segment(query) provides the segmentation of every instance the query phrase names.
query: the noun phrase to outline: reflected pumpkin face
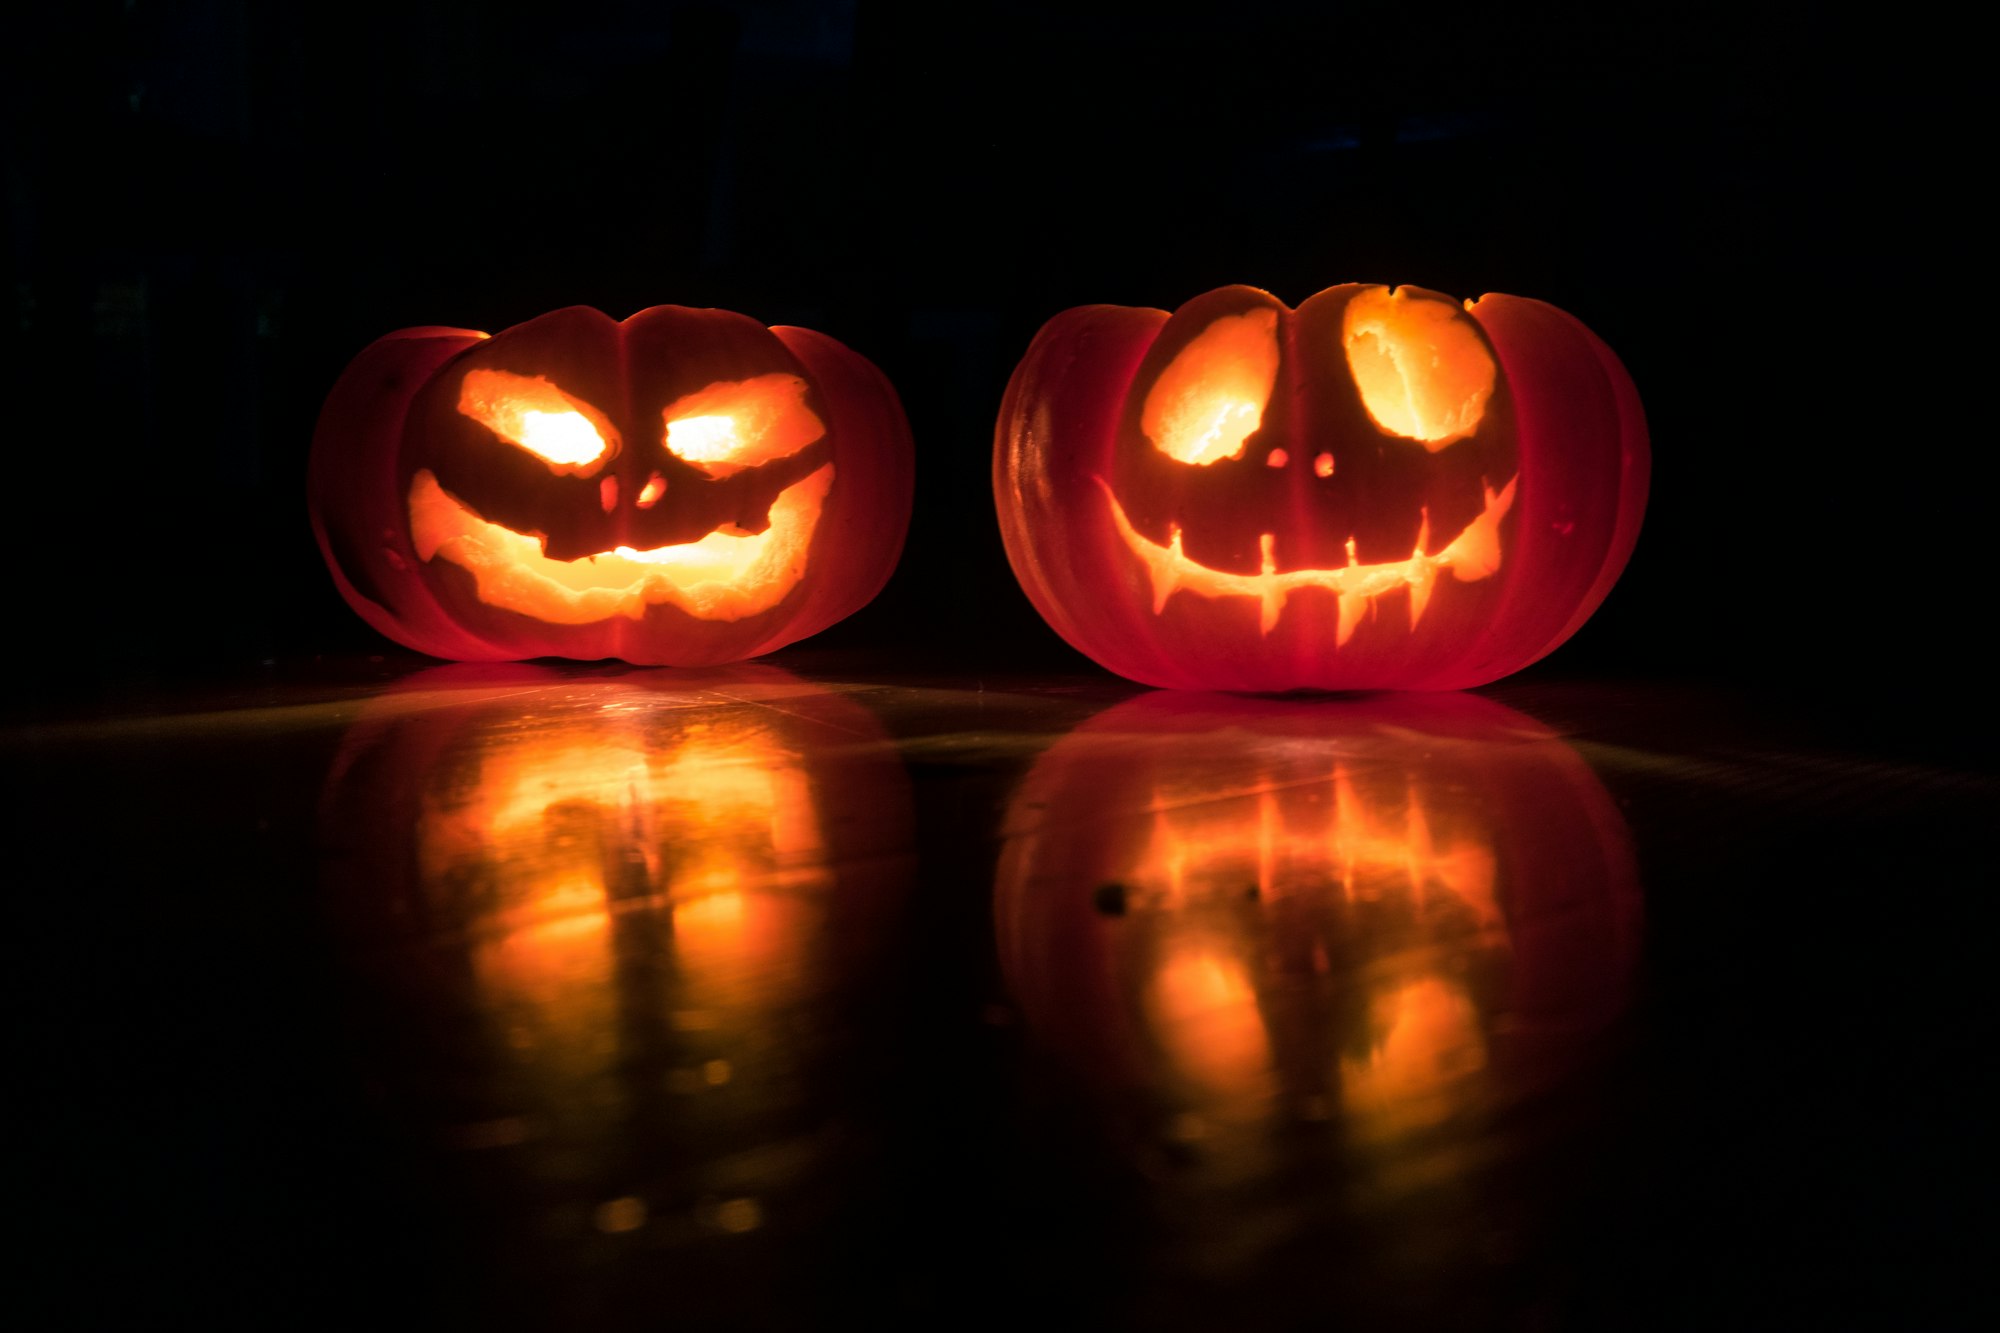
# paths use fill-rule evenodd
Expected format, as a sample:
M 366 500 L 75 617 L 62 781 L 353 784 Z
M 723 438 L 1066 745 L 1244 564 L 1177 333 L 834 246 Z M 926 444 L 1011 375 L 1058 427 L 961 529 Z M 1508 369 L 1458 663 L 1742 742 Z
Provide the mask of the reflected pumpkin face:
M 1234 690 L 1460 688 L 1494 679 L 1542 655 L 1583 622 L 1624 566 L 1644 503 L 1647 452 L 1637 399 L 1616 359 L 1576 321 L 1539 303 L 1498 296 L 1463 305 L 1424 289 L 1349 285 L 1324 290 L 1293 311 L 1264 291 L 1230 286 L 1194 299 L 1175 312 L 1086 306 L 1050 320 L 1014 374 L 996 431 L 995 490 L 1010 561 L 1035 607 L 1072 644 L 1113 670 L 1153 685 Z
M 809 779 L 795 750 L 759 722 L 736 721 L 690 729 L 667 740 L 621 708 L 555 732 L 502 733 L 479 748 L 468 782 L 426 792 L 417 817 L 418 873 L 425 884 L 443 887 L 478 879 L 481 925 L 474 957 L 497 1005 L 538 1015 L 558 1048 L 561 1027 L 579 1027 L 575 1004 L 617 985 L 607 943 L 615 915 L 645 911 L 662 921 L 661 954 L 674 960 L 683 1006 L 714 1014 L 717 1025 L 741 1028 L 757 1013 L 789 1003 L 799 986 L 823 914 L 816 900 L 832 888 L 827 849 Z
M 872 598 L 898 554 L 909 511 L 909 442 L 899 407 L 877 371 L 837 344 L 801 329 L 768 329 L 728 312 L 657 306 L 621 323 L 582 306 L 555 312 L 491 337 L 443 329 L 385 338 L 355 363 L 329 403 L 314 450 L 315 513 L 327 557 L 349 602 L 394 638 L 439 655 L 485 659 L 553 654 L 692 666 L 750 656 L 824 627 Z
M 1409 697 L 1336 707 L 1192 696 L 1153 696 L 1113 708 L 1062 740 L 1038 763 L 1011 803 L 995 901 L 1004 970 L 1033 1028 L 1114 1100 L 1141 1107 L 1172 1137 L 1202 1136 L 1234 1124 L 1256 1141 L 1272 1122 L 1335 1122 L 1351 1141 L 1389 1141 L 1520 1094 L 1527 1083 L 1573 1058 L 1624 1005 L 1635 960 L 1637 901 L 1632 857 L 1617 811 L 1574 752 L 1530 719 L 1472 696 Z
M 1190 1100 L 1228 1115 L 1265 1115 L 1282 1091 L 1308 1114 L 1333 1113 L 1404 1128 L 1435 1118 L 1488 1062 L 1482 1010 L 1495 1007 L 1508 933 L 1497 901 L 1494 841 L 1473 813 L 1381 757 L 1335 752 L 1315 756 L 1306 751 L 1268 756 L 1231 798 L 1211 800 L 1194 775 L 1159 774 L 1147 797 L 1152 825 L 1121 880 L 1134 972 L 1151 974 L 1139 990 L 1139 1014 L 1162 1059 L 1160 1072 Z M 1274 993 L 1285 988 L 1289 972 L 1348 990 L 1306 1024 L 1273 1032 L 1288 1019 Z
M 420 675 L 372 703 L 343 743 L 325 802 L 324 824 L 345 850 L 328 859 L 336 911 L 372 961 L 382 1077 L 446 1134 L 500 1135 L 516 1156 L 495 1166 L 500 1184 L 542 1201 L 536 1179 L 561 1180 L 552 1216 L 634 1196 L 667 1207 L 694 1168 L 672 1166 L 810 1137 L 839 1103 L 823 1086 L 845 1051 L 844 1007 L 870 991 L 875 943 L 908 878 L 909 801 L 899 762 L 865 709 L 777 671 L 743 667 L 697 676 L 580 679 L 527 668 L 454 667 Z M 738 1179 L 736 1220 L 754 1219 L 819 1167 L 811 1153 L 772 1153 L 779 1169 Z

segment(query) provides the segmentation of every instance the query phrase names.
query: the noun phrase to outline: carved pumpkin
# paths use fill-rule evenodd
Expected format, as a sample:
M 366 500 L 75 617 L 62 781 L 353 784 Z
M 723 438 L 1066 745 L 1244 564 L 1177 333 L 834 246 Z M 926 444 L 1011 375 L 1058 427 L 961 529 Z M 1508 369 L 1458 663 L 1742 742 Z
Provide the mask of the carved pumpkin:
M 365 349 L 336 384 L 319 421 L 310 464 L 310 508 L 319 545 L 344 599 L 373 626 L 396 641 L 435 656 L 467 660 L 616 657 L 651 665 L 709 665 L 753 657 L 823 629 L 868 603 L 892 572 L 909 522 L 913 464 L 907 425 L 893 389 L 869 361 L 809 329 L 765 327 L 732 312 L 656 306 L 619 323 L 586 306 L 559 310 L 497 334 L 424 327 L 391 334 Z
M 469 1198 L 507 1200 L 494 1221 L 526 1232 L 503 1240 L 544 1257 L 552 1240 L 587 1251 L 652 1225 L 652 1235 L 751 1231 L 800 1192 L 843 1191 L 826 1179 L 845 1170 L 839 1120 L 859 1008 L 874 1003 L 881 949 L 912 868 L 909 789 L 901 764 L 871 712 L 849 700 L 767 667 L 584 679 L 538 667 L 449 666 L 418 674 L 368 703 L 341 743 L 322 803 L 329 908 L 352 952 L 371 1078 L 400 1104 L 400 1117 L 451 1148 L 509 1150 L 457 1154 Z
M 1423 289 L 1349 285 L 1324 290 L 1293 311 L 1264 291 L 1232 286 L 1201 295 L 1176 312 L 1108 306 L 1077 307 L 1048 322 L 1013 375 L 997 422 L 994 482 L 1002 532 L 1014 571 L 1038 611 L 1072 645 L 1113 671 L 1155 686 L 1253 691 L 1466 688 L 1496 679 L 1535 661 L 1571 635 L 1600 603 L 1631 554 L 1644 504 L 1650 453 L 1637 394 L 1615 356 L 1577 320 L 1541 302 L 1495 294 L 1461 305 Z
M 1009 804 L 994 904 L 1003 973 L 1032 1030 L 1141 1127 L 1142 1140 L 1203 1138 L 1246 1153 L 1273 1140 L 1272 1126 L 1329 1121 L 1349 1143 L 1381 1145 L 1512 1101 L 1573 1064 L 1628 1002 L 1638 957 L 1639 894 L 1628 832 L 1611 799 L 1575 752 L 1534 720 L 1476 696 L 1394 696 L 1338 706 L 1199 695 L 1148 695 L 1110 709 L 1063 738 L 1038 761 Z

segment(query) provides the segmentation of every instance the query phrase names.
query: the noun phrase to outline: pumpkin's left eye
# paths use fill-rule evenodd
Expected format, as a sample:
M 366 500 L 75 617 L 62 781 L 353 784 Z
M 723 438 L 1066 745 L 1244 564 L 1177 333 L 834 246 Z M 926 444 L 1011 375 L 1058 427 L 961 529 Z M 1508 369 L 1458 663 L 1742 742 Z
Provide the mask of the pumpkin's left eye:
M 538 457 L 557 472 L 588 472 L 609 453 L 611 429 L 592 406 L 567 394 L 545 378 L 475 368 L 462 381 L 458 410 L 505 440 Z
M 666 449 L 716 479 L 796 453 L 824 435 L 824 423 L 806 404 L 807 383 L 797 375 L 774 373 L 743 380 L 717 382 L 675 401 L 663 410 Z
M 1242 457 L 1249 437 L 1259 429 L 1274 386 L 1279 364 L 1275 311 L 1262 308 L 1216 319 L 1181 349 L 1158 377 L 1144 400 L 1140 429 L 1161 452 L 1181 463 L 1203 466 Z

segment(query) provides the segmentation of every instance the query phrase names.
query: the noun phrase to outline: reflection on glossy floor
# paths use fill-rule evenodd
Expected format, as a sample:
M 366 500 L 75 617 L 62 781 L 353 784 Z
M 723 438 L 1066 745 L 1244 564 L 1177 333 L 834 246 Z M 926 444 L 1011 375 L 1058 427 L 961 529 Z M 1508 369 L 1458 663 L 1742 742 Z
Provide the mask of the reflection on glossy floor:
M 708 678 L 700 690 L 661 674 L 573 684 L 537 669 L 437 669 L 367 703 L 341 743 L 323 804 L 331 908 L 351 932 L 386 1034 L 385 1067 L 440 1144 L 478 1153 L 497 1170 L 484 1184 L 512 1200 L 501 1244 L 533 1269 L 537 1246 L 617 1253 L 639 1232 L 656 1243 L 756 1231 L 827 1158 L 839 1108 L 827 1100 L 855 997 L 865 994 L 913 866 L 908 783 L 879 725 L 866 709 L 772 669 L 748 667 Z
M 44 845 L 81 837 L 82 791 L 129 812 L 100 850 L 101 895 L 144 867 L 175 882 L 199 866 L 205 890 L 181 901 L 135 902 L 88 935 L 121 1031 L 140 993 L 202 1037 L 169 1059 L 137 1041 L 109 1083 L 184 1086 L 178 1133 L 97 1137 L 122 1182 L 177 1174 L 177 1143 L 215 1139 L 195 1160 L 252 1162 L 226 1206 L 339 1235 L 333 1251 L 251 1241 L 276 1299 L 344 1275 L 326 1318 L 392 1298 L 412 1317 L 504 1327 L 794 1327 L 862 1314 L 932 1323 L 975 1305 L 1022 1317 L 1060 1305 L 1105 1326 L 1480 1326 L 1603 1314 L 1608 1258 L 1590 1235 L 1607 1179 L 1644 1177 L 1632 1063 L 1654 905 L 1685 901 L 1722 847 L 1760 855 L 1741 811 L 1882 810 L 1890 784 L 1919 801 L 1962 791 L 1952 775 L 1748 756 L 1722 733 L 1683 753 L 1639 745 L 1692 714 L 1590 686 L 1457 695 L 1270 701 L 1139 691 L 1097 678 L 888 683 L 756 666 L 709 673 L 449 666 L 18 729 L 8 743 L 43 776 Z M 234 1225 L 192 1207 L 188 1245 L 205 1248 Z M 220 1127 L 276 1100 L 252 1133 Z
M 1602 788 L 1573 750 L 1529 718 L 1474 696 L 1405 696 L 1326 705 L 1151 694 L 1114 707 L 1062 739 L 1040 759 L 1008 810 L 995 899 L 1002 967 L 1033 1028 L 1109 1090 L 1137 1094 L 1172 1140 L 1201 1144 L 1225 1176 L 1282 1171 L 1264 1158 L 1275 1127 L 1320 1125 L 1377 1169 L 1423 1133 L 1476 1116 L 1610 1025 L 1628 1002 L 1638 956 L 1639 892 L 1625 825 Z

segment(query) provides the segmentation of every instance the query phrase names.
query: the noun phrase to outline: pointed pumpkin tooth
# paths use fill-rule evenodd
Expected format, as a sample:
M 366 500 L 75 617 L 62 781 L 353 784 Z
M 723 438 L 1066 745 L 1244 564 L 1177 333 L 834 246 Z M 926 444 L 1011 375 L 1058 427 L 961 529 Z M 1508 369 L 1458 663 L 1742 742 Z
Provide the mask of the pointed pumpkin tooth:
M 1287 598 L 1287 593 L 1282 587 L 1266 587 L 1261 597 L 1260 612 L 1260 633 L 1267 636 L 1275 629 L 1280 620 Z
M 1149 572 L 1154 594 L 1153 611 L 1155 615 L 1161 614 L 1169 599 L 1179 586 L 1180 580 L 1179 572 L 1183 558 L 1181 529 L 1176 525 L 1170 531 L 1169 553 L 1167 558 L 1148 561 Z
M 1338 599 L 1338 618 L 1336 646 L 1343 646 L 1349 641 L 1359 621 L 1370 605 L 1370 598 L 1363 594 L 1353 593 L 1342 593 Z
M 1409 590 L 1409 627 L 1414 631 L 1422 619 L 1436 585 L 1437 577 L 1436 567 L 1428 562 L 1422 562 L 1417 573 L 1412 575 Z
M 1260 634 L 1268 636 L 1278 623 L 1286 603 L 1287 591 L 1276 581 L 1275 534 L 1265 533 L 1260 538 L 1261 572 L 1264 576 L 1260 605 Z

